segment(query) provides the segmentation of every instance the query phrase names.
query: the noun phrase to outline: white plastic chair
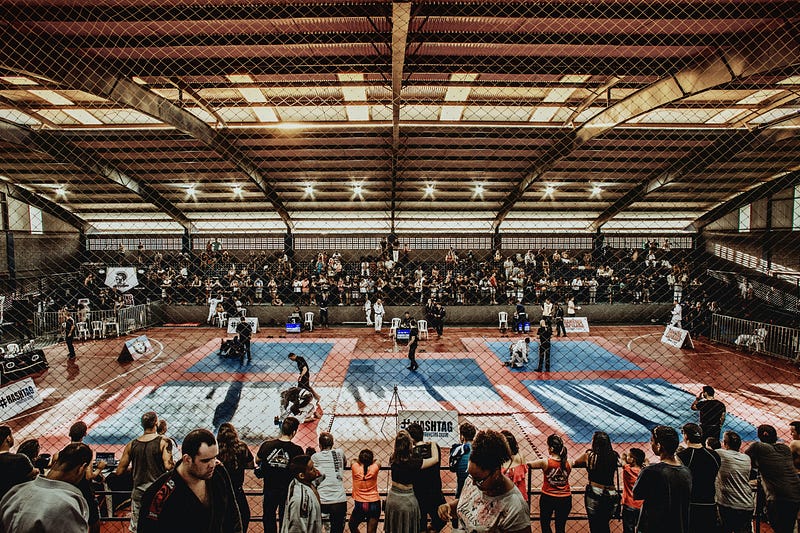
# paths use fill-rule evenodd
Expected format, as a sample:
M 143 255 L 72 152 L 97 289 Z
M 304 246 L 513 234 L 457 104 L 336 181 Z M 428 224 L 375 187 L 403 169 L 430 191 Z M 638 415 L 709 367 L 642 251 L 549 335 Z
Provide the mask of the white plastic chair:
M 78 339 L 84 338 L 84 340 L 88 340 L 89 336 L 89 330 L 87 322 L 77 322 L 77 335 Z
M 767 334 L 767 330 L 764 328 L 759 328 L 755 330 L 754 334 L 748 343 L 748 347 L 757 351 L 763 351 Z
M 392 318 L 389 333 L 390 331 L 390 336 L 394 336 L 401 323 L 401 319 L 399 318 Z
M 103 323 L 100 319 L 95 321 L 91 321 L 92 337 L 94 339 L 98 337 L 103 339 L 104 335 L 104 328 Z
M 425 339 L 429 339 L 429 335 L 428 324 L 427 320 L 418 320 L 417 323 L 419 338 L 425 337 Z
M 110 329 L 115 332 L 118 338 L 120 334 L 119 326 L 118 322 L 114 319 L 110 319 L 104 322 L 104 333 L 107 333 Z
M 501 330 L 506 329 L 508 329 L 508 313 L 504 311 L 502 311 L 498 313 L 499 317 L 499 327 Z
M 304 327 L 307 327 L 308 331 L 313 331 L 314 312 L 306 312 L 304 316 L 305 316 L 304 323 Z
M 217 312 L 216 320 L 217 324 L 217 326 L 221 328 L 227 325 L 228 320 L 228 316 L 227 312 Z
M 7 355 L 9 356 L 13 356 L 19 353 L 20 352 L 19 345 L 14 343 L 11 343 L 6 346 Z

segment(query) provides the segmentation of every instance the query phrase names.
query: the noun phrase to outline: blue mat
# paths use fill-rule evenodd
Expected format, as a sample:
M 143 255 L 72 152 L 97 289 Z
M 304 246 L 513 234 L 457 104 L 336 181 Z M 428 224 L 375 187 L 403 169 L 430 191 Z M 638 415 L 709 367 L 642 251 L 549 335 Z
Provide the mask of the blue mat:
M 494 390 L 492 383 L 473 359 L 462 358 L 456 359 L 432 359 L 418 358 L 419 369 L 414 372 L 407 369 L 408 361 L 404 359 L 355 359 L 351 361 L 343 385 L 355 393 L 359 388 L 368 392 L 381 395 L 386 389 L 390 390 L 394 384 L 403 387 L 424 387 L 430 395 L 438 401 L 446 401 L 441 393 L 441 389 L 465 388 L 479 388 L 500 399 Z
M 606 431 L 614 442 L 646 442 L 650 440 L 650 429 L 657 425 L 669 425 L 679 430 L 684 423 L 698 421 L 698 414 L 689 408 L 696 397 L 662 379 L 629 379 L 616 381 L 592 380 L 526 380 L 522 382 L 536 399 L 558 423 L 561 428 L 574 442 L 589 443 L 595 430 Z M 756 429 L 749 423 L 729 414 L 722 430 L 734 430 L 745 440 L 757 440 Z
M 280 391 L 295 383 L 263 383 L 182 381 L 165 383 L 143 398 L 104 420 L 91 430 L 85 441 L 94 445 L 122 445 L 141 435 L 140 416 L 148 411 L 154 411 L 162 418 L 168 421 L 168 434 L 180 442 L 187 433 L 196 428 L 206 428 L 215 432 L 223 422 L 233 422 L 241 435 L 249 440 L 259 440 L 276 432 L 272 419 L 279 411 Z
M 297 372 L 297 365 L 286 357 L 291 351 L 305 358 L 313 375 L 319 371 L 333 347 L 333 342 L 311 342 L 307 343 L 291 342 L 282 342 L 256 341 L 251 343 L 252 363 L 240 365 L 239 359 L 225 359 L 219 356 L 218 346 L 210 353 L 186 371 L 192 373 L 222 373 L 233 372 L 266 373 Z
M 591 341 L 574 341 L 555 339 L 551 342 L 551 371 L 558 372 L 600 371 L 609 370 L 617 371 L 624 370 L 641 370 L 638 366 L 626 359 L 612 353 L 601 346 Z M 529 364 L 525 367 L 511 370 L 524 372 L 534 370 L 538 363 L 538 354 L 539 344 L 535 337 L 531 337 L 531 342 L 529 348 Z M 510 341 L 502 342 L 495 341 L 487 343 L 489 347 L 500 360 L 508 362 Z

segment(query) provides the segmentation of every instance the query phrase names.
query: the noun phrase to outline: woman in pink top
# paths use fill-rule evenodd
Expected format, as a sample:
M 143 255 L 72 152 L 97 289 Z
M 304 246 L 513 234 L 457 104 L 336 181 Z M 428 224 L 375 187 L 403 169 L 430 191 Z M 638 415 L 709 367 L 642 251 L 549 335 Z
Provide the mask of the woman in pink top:
M 360 452 L 357 460 L 351 464 L 352 480 L 352 491 L 354 506 L 349 522 L 350 533 L 358 533 L 360 524 L 365 521 L 367 522 L 367 533 L 376 533 L 381 513 L 381 504 L 377 486 L 380 463 L 374 461 L 374 454 L 370 449 L 365 449 Z
M 502 430 L 501 434 L 505 437 L 511 452 L 511 460 L 503 465 L 503 473 L 517 486 L 526 502 L 529 498 L 527 481 L 529 468 L 524 456 L 520 453 L 517 441 L 513 434 L 507 430 Z
M 552 533 L 550 522 L 555 514 L 555 533 L 565 533 L 566 522 L 572 507 L 572 494 L 568 479 L 571 471 L 571 467 L 567 459 L 567 451 L 560 437 L 554 434 L 549 436 L 547 440 L 549 457 L 528 463 L 529 468 L 543 470 L 544 476 L 540 500 L 540 521 L 542 533 Z

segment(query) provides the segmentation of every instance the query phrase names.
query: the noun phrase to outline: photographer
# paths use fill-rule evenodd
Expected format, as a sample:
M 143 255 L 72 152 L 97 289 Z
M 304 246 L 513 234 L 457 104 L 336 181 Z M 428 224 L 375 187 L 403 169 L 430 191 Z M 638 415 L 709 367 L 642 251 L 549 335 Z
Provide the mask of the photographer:
M 699 424 L 702 431 L 702 441 L 709 437 L 714 437 L 719 440 L 722 426 L 726 417 L 726 407 L 722 402 L 714 398 L 715 391 L 713 387 L 706 384 L 691 406 L 691 410 L 699 412 Z

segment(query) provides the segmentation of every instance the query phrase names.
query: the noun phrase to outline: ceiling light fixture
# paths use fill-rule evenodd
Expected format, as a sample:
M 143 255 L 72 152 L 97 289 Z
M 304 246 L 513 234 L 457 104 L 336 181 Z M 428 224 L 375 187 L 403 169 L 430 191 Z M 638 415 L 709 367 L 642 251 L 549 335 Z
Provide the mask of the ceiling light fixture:
M 55 190 L 56 195 L 59 197 L 66 198 L 67 192 L 67 191 L 64 185 L 59 185 Z
M 428 198 L 429 197 L 432 199 L 434 199 L 435 186 L 434 185 L 429 183 L 430 184 L 426 184 L 425 189 L 424 198 Z
M 591 197 L 594 198 L 598 198 L 602 195 L 603 189 L 602 187 L 598 185 L 594 185 L 591 192 Z
M 353 199 L 358 198 L 359 200 L 363 200 L 364 189 L 362 184 L 353 184 L 352 188 L 353 190 L 353 196 L 350 198 Z
M 235 198 L 242 198 L 243 194 L 243 190 L 241 186 L 239 185 L 235 185 L 232 187 L 232 191 Z
M 545 187 L 544 192 L 544 197 L 546 198 L 548 197 L 552 199 L 553 198 L 553 194 L 555 190 L 555 186 L 549 185 Z
M 188 198 L 196 199 L 197 193 L 196 184 L 192 184 L 187 187 L 186 192 Z
M 306 184 L 304 188 L 304 198 L 309 198 L 314 199 L 314 188 L 312 184 Z
M 478 198 L 483 199 L 484 191 L 484 185 L 479 183 L 475 185 L 473 191 L 473 198 Z

